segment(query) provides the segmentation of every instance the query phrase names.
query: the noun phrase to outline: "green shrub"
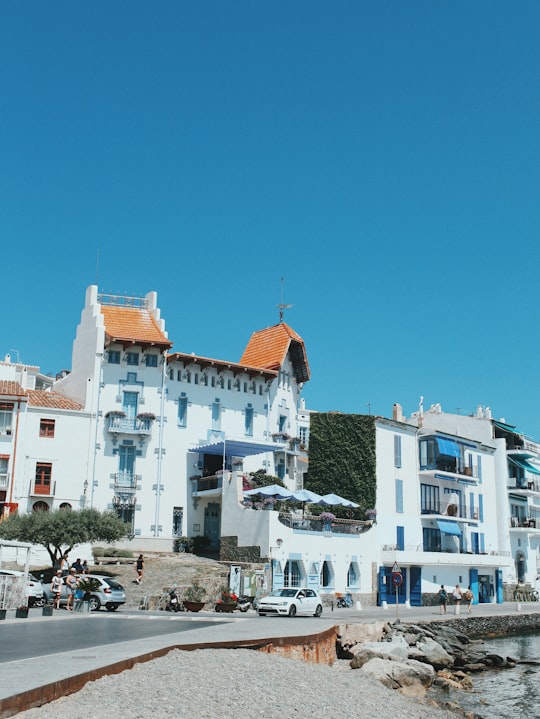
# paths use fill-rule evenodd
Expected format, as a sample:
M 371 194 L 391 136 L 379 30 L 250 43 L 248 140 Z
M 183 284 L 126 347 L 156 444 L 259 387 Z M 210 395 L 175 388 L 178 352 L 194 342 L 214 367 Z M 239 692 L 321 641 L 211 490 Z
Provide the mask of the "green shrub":
M 103 547 L 98 546 L 92 548 L 92 553 L 94 557 L 98 557 L 107 556 L 106 551 L 107 550 Z

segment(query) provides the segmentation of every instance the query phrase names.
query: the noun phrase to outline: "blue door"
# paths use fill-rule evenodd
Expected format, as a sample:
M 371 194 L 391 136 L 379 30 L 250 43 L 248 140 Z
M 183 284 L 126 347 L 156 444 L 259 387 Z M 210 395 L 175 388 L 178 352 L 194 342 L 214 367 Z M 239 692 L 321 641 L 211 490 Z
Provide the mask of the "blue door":
M 410 567 L 409 570 L 410 594 L 410 606 L 422 606 L 421 583 L 421 567 Z

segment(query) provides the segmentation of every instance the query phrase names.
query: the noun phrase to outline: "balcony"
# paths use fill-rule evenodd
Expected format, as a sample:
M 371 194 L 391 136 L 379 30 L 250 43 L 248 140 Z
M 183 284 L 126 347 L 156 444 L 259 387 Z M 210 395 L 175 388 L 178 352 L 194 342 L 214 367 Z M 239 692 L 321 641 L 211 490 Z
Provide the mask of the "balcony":
M 55 496 L 55 490 L 56 482 L 52 481 L 32 480 L 30 483 L 29 496 Z
M 534 517 L 511 517 L 510 524 L 511 529 L 532 529 L 536 530 L 538 524 L 540 529 L 540 524 L 537 517 L 533 516 Z
M 510 477 L 508 480 L 508 489 L 511 489 L 515 491 L 518 491 L 526 495 L 531 494 L 540 493 L 540 480 L 529 480 L 521 479 L 514 477 Z
M 207 477 L 194 476 L 190 478 L 192 482 L 192 496 L 196 496 L 202 493 L 207 496 L 216 496 L 221 494 L 222 486 L 222 474 L 221 474 L 206 476 Z
M 124 495 L 133 495 L 137 490 L 137 486 L 141 481 L 141 475 L 136 475 L 126 472 L 119 472 L 112 475 L 113 483 L 112 487 L 114 490 L 115 494 Z
M 329 522 L 324 521 L 317 517 L 309 515 L 299 515 L 289 512 L 279 512 L 279 519 L 280 523 L 296 531 L 301 531 L 322 533 L 328 535 L 340 534 L 351 535 L 356 535 L 364 533 L 373 525 L 373 521 L 352 520 L 336 518 Z
M 142 414 L 132 418 L 127 418 L 123 412 L 111 412 L 106 414 L 107 423 L 107 431 L 113 434 L 135 434 L 141 436 L 150 436 L 152 431 L 152 426 L 155 416 L 151 414 Z
M 462 478 L 462 482 L 467 484 L 474 483 L 478 480 L 478 467 L 475 465 L 471 467 L 470 465 L 463 463 L 460 459 L 447 457 L 438 457 L 434 462 L 420 466 L 420 472 L 425 473 L 440 473 L 439 478 L 444 479 L 446 474 L 451 475 L 454 480 L 454 475 L 458 475 Z
M 444 501 L 446 502 L 432 502 L 421 506 L 421 514 L 427 519 L 430 515 L 434 517 L 447 517 L 457 521 L 479 521 L 479 508 L 473 506 L 473 508 L 462 506 Z

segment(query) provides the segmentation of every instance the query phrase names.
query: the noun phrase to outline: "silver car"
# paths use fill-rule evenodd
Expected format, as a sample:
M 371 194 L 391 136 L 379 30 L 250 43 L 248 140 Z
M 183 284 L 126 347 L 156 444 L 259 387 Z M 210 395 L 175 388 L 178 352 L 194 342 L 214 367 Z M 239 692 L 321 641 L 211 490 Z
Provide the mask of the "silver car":
M 116 611 L 118 607 L 126 602 L 126 595 L 124 587 L 113 578 L 106 576 L 91 574 L 80 577 L 86 579 L 93 579 L 98 580 L 100 584 L 100 588 L 96 591 L 91 592 L 89 602 L 91 611 L 97 611 L 103 606 L 109 611 Z M 66 577 L 64 577 L 60 599 L 60 605 L 66 605 L 68 596 L 68 590 L 65 583 Z M 44 585 L 44 592 L 47 602 L 53 603 L 54 598 L 51 592 L 51 585 Z
M 296 588 L 290 587 L 288 588 L 276 589 L 266 596 L 261 597 L 257 602 L 257 610 L 260 616 L 264 616 L 270 614 L 291 616 L 291 617 L 302 614 L 306 615 L 321 616 L 323 609 L 322 601 L 320 595 L 315 590 L 308 588 Z

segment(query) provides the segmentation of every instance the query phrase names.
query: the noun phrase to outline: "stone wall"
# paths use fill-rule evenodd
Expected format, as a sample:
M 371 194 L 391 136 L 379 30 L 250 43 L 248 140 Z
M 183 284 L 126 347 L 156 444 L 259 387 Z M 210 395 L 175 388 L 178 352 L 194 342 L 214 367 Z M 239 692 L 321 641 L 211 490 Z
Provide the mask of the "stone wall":
M 260 563 L 262 560 L 260 553 L 260 546 L 238 546 L 238 536 L 222 536 L 220 547 L 220 561 L 239 563 Z
M 502 637 L 509 635 L 540 631 L 540 614 L 534 613 L 521 613 L 517 612 L 513 614 L 501 616 L 478 617 L 474 616 L 444 620 L 445 623 L 472 638 Z M 430 623 L 422 622 L 418 622 L 418 625 L 428 627 Z

